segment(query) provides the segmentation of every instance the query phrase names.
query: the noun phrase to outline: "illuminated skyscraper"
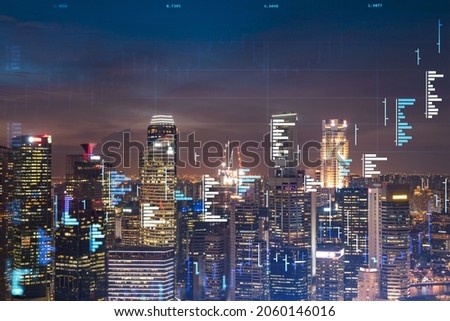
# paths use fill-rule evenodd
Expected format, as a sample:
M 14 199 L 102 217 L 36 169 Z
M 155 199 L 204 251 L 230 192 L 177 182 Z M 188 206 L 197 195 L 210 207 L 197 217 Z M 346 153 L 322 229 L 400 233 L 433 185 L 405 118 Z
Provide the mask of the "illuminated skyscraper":
M 13 170 L 12 153 L 10 149 L 0 146 L 0 301 L 9 300 L 11 297 L 11 291 L 10 287 L 11 283 L 11 260 L 12 248 L 11 240 L 12 236 L 11 229 L 11 223 L 12 219 L 11 215 L 10 206 L 12 198 L 13 184 Z
M 131 246 L 117 247 L 108 251 L 107 258 L 107 263 L 108 286 L 107 295 L 109 301 L 138 301 L 142 300 L 161 301 L 167 301 L 173 299 L 174 260 L 173 251 L 169 249 L 163 250 L 159 248 L 155 250 L 150 247 L 144 246 L 135 247 Z
M 341 216 L 343 220 L 342 224 L 343 230 L 343 236 L 342 240 L 345 246 L 344 273 L 344 300 L 351 301 L 357 296 L 358 290 L 358 274 L 361 267 L 368 264 L 368 188 L 343 188 L 336 191 L 336 199 Z
M 311 212 L 311 193 L 305 192 L 303 173 L 297 170 L 294 162 L 297 158 L 297 130 L 296 126 L 297 114 L 285 114 L 273 115 L 270 123 L 271 137 L 271 161 L 275 162 L 275 167 L 269 169 L 268 191 L 269 227 L 270 296 L 270 300 L 309 300 L 311 280 Z
M 177 178 L 176 174 L 177 128 L 172 116 L 168 115 L 154 115 L 151 120 L 147 132 L 147 148 L 143 156 L 143 164 L 141 170 L 141 191 L 140 195 L 141 209 L 141 241 L 143 245 L 152 247 L 153 251 L 158 251 L 158 248 L 165 255 L 173 257 L 167 259 L 168 264 L 172 264 L 170 273 L 164 274 L 167 279 L 161 281 L 165 293 L 171 292 L 173 295 L 163 295 L 164 300 L 170 300 L 174 298 L 175 276 L 176 221 L 176 206 L 175 191 Z
M 373 268 L 361 267 L 358 276 L 358 288 L 357 297 L 353 300 L 358 301 L 376 301 L 379 297 L 380 286 L 379 281 L 379 271 L 377 268 Z
M 253 202 L 246 200 L 238 200 L 233 206 L 233 212 L 232 216 L 235 221 L 235 246 L 236 250 L 235 255 L 236 259 L 235 270 L 235 300 L 240 301 L 265 301 L 269 299 L 267 249 L 267 242 L 263 238 L 263 233 L 264 226 L 259 219 L 260 213 L 266 210 L 257 207 Z
M 106 295 L 105 241 L 106 227 L 106 215 L 103 202 L 103 181 L 104 165 L 100 156 L 93 153 L 94 144 L 82 144 L 85 153 L 81 155 L 66 155 L 66 189 L 55 189 L 55 204 L 56 216 L 55 241 L 56 245 L 55 256 L 55 300 L 103 300 Z
M 332 120 L 322 120 L 322 137 L 321 160 L 321 180 L 324 188 L 340 188 L 347 187 L 349 182 L 350 165 L 351 161 L 349 158 L 349 143 L 347 139 L 347 120 L 330 119 Z
M 140 243 L 140 207 L 138 201 L 132 201 L 121 207 L 120 232 L 121 246 L 138 246 Z
M 217 233 L 205 236 L 205 300 L 212 301 L 222 301 L 226 299 L 227 292 L 226 265 L 226 255 L 225 251 L 226 239 L 226 235 Z
M 147 149 L 144 156 L 143 168 L 141 170 L 141 180 L 142 184 L 141 189 L 140 198 L 142 209 L 142 240 L 143 244 L 155 247 L 166 247 L 175 248 L 176 244 L 176 217 L 175 213 L 176 209 L 175 191 L 176 185 L 176 163 L 177 141 L 177 128 L 171 115 L 156 115 L 152 117 L 147 133 Z
M 343 279 L 344 275 L 344 248 L 341 246 L 330 244 L 325 245 L 320 245 L 316 251 L 317 265 L 316 276 L 317 280 L 316 289 L 316 301 L 343 301 L 344 285 Z
M 411 221 L 409 206 L 409 194 L 408 185 L 388 184 L 383 185 L 382 194 L 381 217 L 381 269 L 380 277 L 381 289 L 380 294 L 383 299 L 393 300 L 409 296 L 409 287 L 410 251 L 409 253 Z
M 37 135 L 35 136 L 20 136 L 13 138 L 12 147 L 14 154 L 14 181 L 13 218 L 13 260 L 12 287 L 11 291 L 13 296 L 23 298 L 36 298 L 48 296 L 48 291 L 52 272 L 53 250 L 54 245 L 52 236 L 53 226 L 51 191 L 51 182 L 52 144 L 51 136 L 45 135 Z

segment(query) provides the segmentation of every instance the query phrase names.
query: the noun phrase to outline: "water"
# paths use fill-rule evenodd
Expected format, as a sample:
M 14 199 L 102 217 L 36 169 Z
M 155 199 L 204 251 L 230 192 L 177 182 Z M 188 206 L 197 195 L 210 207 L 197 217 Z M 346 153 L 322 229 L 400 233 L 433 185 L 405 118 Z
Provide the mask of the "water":
M 411 287 L 410 289 L 411 297 L 421 296 L 440 295 L 446 293 L 450 293 L 450 285 L 433 285 L 431 286 Z

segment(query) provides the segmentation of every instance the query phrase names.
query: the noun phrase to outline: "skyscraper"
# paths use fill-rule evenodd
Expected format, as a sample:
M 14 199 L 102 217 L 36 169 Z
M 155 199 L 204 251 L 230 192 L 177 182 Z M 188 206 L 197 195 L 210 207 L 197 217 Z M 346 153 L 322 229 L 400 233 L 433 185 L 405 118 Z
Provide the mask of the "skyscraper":
M 227 290 L 226 267 L 226 256 L 225 252 L 226 238 L 224 234 L 215 233 L 210 235 L 205 235 L 205 300 L 212 301 L 222 301 L 226 299 Z
M 232 211 L 235 222 L 235 244 L 236 250 L 235 254 L 236 258 L 235 271 L 235 300 L 240 301 L 254 301 L 259 300 L 264 301 L 269 299 L 268 276 L 267 247 L 267 242 L 263 238 L 263 234 L 261 230 L 265 227 L 260 223 L 259 214 L 267 209 L 258 208 L 255 203 L 249 200 L 237 200 L 233 207 Z
M 105 244 L 106 230 L 106 215 L 103 200 L 104 163 L 99 155 L 93 153 L 94 144 L 81 144 L 85 152 L 83 155 L 66 155 L 66 188 L 55 189 L 55 207 L 56 213 L 55 241 L 56 245 L 55 254 L 55 282 L 54 287 L 56 300 L 103 300 L 106 295 L 106 271 L 105 262 L 106 248 Z
M 319 246 L 316 252 L 317 264 L 316 276 L 317 280 L 316 289 L 316 300 L 321 301 L 343 301 L 344 284 L 343 280 L 344 274 L 344 249 L 342 246 L 331 244 L 325 244 L 320 246 Z
M 141 300 L 164 301 L 173 299 L 174 259 L 173 251 L 169 249 L 165 250 L 159 249 L 154 250 L 147 246 L 131 246 L 117 247 L 108 251 L 107 258 L 108 292 L 107 296 L 109 301 L 137 301 Z
M 343 188 L 336 191 L 336 199 L 341 216 L 343 220 L 342 224 L 343 228 L 343 242 L 345 246 L 344 273 L 344 300 L 351 301 L 358 295 L 358 274 L 361 267 L 368 264 L 368 188 Z
M 10 208 L 12 198 L 13 184 L 13 172 L 12 151 L 8 148 L 0 146 L 0 301 L 9 300 L 11 297 L 11 291 L 10 287 L 11 283 L 11 248 L 11 239 L 12 235 L 11 230 L 11 226 L 12 218 Z
M 120 224 L 120 242 L 122 246 L 138 246 L 140 243 L 140 209 L 138 201 L 131 201 L 121 207 L 121 218 L 119 222 Z
M 141 209 L 141 241 L 143 245 L 150 246 L 154 252 L 161 251 L 166 257 L 168 264 L 165 269 L 170 267 L 171 271 L 164 274 L 166 279 L 161 280 L 161 284 L 164 288 L 165 293 L 173 293 L 170 295 L 164 295 L 164 300 L 170 300 L 174 298 L 175 276 L 176 221 L 176 204 L 175 193 L 177 176 L 176 175 L 177 131 L 173 117 L 169 115 L 154 115 L 151 120 L 147 130 L 147 147 L 144 153 L 141 171 L 141 191 L 140 195 Z
M 361 267 L 358 276 L 358 288 L 357 297 L 353 300 L 360 301 L 376 301 L 379 297 L 380 284 L 379 283 L 379 271 L 377 268 L 373 268 Z
M 141 170 L 141 189 L 140 198 L 142 209 L 142 240 L 143 244 L 156 247 L 166 247 L 175 248 L 176 244 L 175 236 L 176 234 L 176 202 L 175 198 L 176 178 L 177 127 L 171 115 L 154 115 L 151 120 L 147 132 L 147 148 L 144 155 L 143 166 Z
M 349 143 L 347 139 L 347 120 L 331 119 L 331 120 L 322 120 L 322 137 L 321 160 L 321 180 L 324 188 L 340 188 L 347 187 L 349 182 L 350 165 L 351 161 L 349 158 Z
M 388 183 L 383 185 L 382 194 L 381 217 L 381 270 L 380 277 L 381 289 L 380 294 L 383 299 L 393 300 L 409 296 L 409 280 L 410 258 L 410 251 L 409 253 L 411 223 L 409 207 L 409 194 L 408 185 L 392 184 Z
M 52 269 L 53 253 L 53 218 L 52 211 L 51 188 L 52 137 L 47 135 L 26 136 L 13 137 L 12 146 L 14 153 L 14 197 L 12 206 L 13 216 L 13 260 L 12 287 L 11 291 L 13 296 L 23 298 L 36 298 L 48 296 L 48 291 Z
M 293 113 L 285 114 L 273 115 L 270 123 L 271 135 L 271 161 L 275 164 L 274 168 L 269 168 L 268 193 L 268 204 L 270 213 L 269 222 L 270 233 L 269 237 L 270 281 L 270 300 L 309 300 L 311 277 L 311 194 L 305 192 L 303 176 L 302 172 L 298 171 L 293 163 L 298 157 L 296 153 L 297 149 L 297 115 Z

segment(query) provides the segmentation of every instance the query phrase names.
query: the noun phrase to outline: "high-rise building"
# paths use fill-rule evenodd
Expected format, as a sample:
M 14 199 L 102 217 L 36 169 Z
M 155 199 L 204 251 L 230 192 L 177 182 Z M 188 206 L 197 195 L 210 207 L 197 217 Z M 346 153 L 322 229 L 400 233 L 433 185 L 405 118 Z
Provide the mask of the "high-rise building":
M 316 272 L 316 277 L 317 281 L 316 286 L 316 301 L 342 301 L 344 293 L 344 249 L 342 246 L 331 244 L 325 244 L 323 245 L 319 245 L 316 254 L 317 263 Z
M 271 160 L 276 165 L 269 169 L 268 189 L 269 229 L 270 295 L 270 300 L 309 300 L 311 285 L 311 245 L 312 241 L 311 234 L 311 193 L 305 193 L 303 173 L 297 170 L 290 161 L 297 159 L 297 130 L 296 126 L 297 114 L 285 114 L 273 115 L 270 123 L 271 133 Z
M 349 143 L 347 137 L 347 120 L 331 119 L 331 120 L 322 120 L 322 137 L 321 160 L 321 180 L 324 188 L 343 188 L 348 186 L 349 180 L 350 167 L 351 159 L 349 159 Z
M 343 188 L 336 191 L 336 199 L 341 216 L 343 219 L 342 225 L 343 229 L 343 236 L 342 240 L 345 246 L 344 273 L 344 301 L 351 301 L 358 295 L 358 275 L 360 268 L 368 264 L 368 188 Z
M 12 217 L 10 209 L 13 187 L 13 172 L 12 151 L 8 148 L 0 146 L 0 301 L 10 300 L 11 296 L 11 263 L 12 245 L 11 240 L 12 236 L 11 229 Z
M 52 140 L 50 135 L 39 135 L 33 136 L 27 135 L 13 138 L 12 147 L 14 154 L 14 197 L 12 202 L 13 220 L 13 261 L 12 284 L 11 292 L 14 297 L 25 298 L 36 298 L 49 297 L 49 289 L 52 271 L 53 254 L 53 223 L 51 189 Z
M 55 280 L 54 284 L 55 300 L 104 300 L 106 295 L 106 247 L 105 240 L 107 219 L 103 202 L 104 164 L 100 156 L 93 153 L 94 144 L 82 144 L 85 153 L 80 155 L 66 155 L 66 188 L 55 189 L 55 218 L 56 222 L 55 231 Z
M 205 300 L 212 301 L 224 301 L 226 298 L 227 290 L 226 267 L 226 256 L 225 252 L 226 236 L 223 234 L 216 233 L 205 236 Z
M 240 301 L 266 301 L 269 297 L 268 269 L 267 254 L 267 243 L 260 230 L 264 226 L 260 225 L 259 214 L 263 209 L 258 208 L 253 201 L 238 199 L 232 207 L 232 216 L 235 221 L 235 258 L 236 262 L 235 267 L 235 300 Z
M 205 298 L 206 277 L 205 266 L 205 250 L 206 246 L 205 237 L 209 234 L 211 224 L 207 222 L 199 220 L 195 220 L 193 223 L 193 231 L 189 243 L 189 256 L 187 257 L 186 268 L 186 294 L 185 296 L 186 300 L 204 300 Z
M 175 248 L 176 244 L 176 217 L 175 213 L 176 209 L 175 191 L 176 185 L 176 163 L 177 141 L 177 128 L 171 115 L 154 115 L 151 120 L 147 132 L 147 149 L 144 156 L 143 166 L 141 170 L 141 189 L 140 198 L 142 209 L 142 240 L 143 244 L 155 247 L 168 247 Z
M 361 267 L 358 276 L 358 288 L 357 297 L 353 300 L 360 301 L 376 301 L 379 297 L 380 286 L 379 281 L 379 270 L 376 268 Z
M 269 219 L 270 237 L 270 294 L 271 300 L 308 300 L 311 286 L 311 229 L 312 223 L 311 193 L 304 192 L 302 184 L 303 179 L 299 177 L 280 177 L 278 178 L 269 178 L 268 186 L 270 215 Z
M 138 246 L 140 243 L 140 228 L 141 224 L 140 207 L 138 201 L 131 201 L 121 207 L 120 226 L 120 242 L 121 246 Z
M 409 289 L 410 251 L 409 253 L 411 222 L 409 204 L 409 194 L 408 185 L 392 184 L 388 183 L 383 185 L 381 207 L 381 265 L 380 282 L 381 286 L 380 295 L 382 299 L 394 300 L 409 296 Z
M 193 269 L 193 261 L 190 250 L 195 232 L 195 224 L 202 221 L 202 200 L 197 199 L 193 199 L 192 195 L 201 196 L 193 189 L 187 187 L 192 187 L 191 182 L 184 180 L 179 180 L 176 192 L 177 206 L 177 248 L 176 252 L 177 298 L 184 300 L 193 300 L 194 290 L 194 279 L 199 273 L 199 269 Z
M 172 116 L 168 115 L 154 115 L 151 120 L 147 130 L 147 146 L 142 159 L 141 178 L 141 191 L 140 195 L 141 211 L 141 241 L 142 245 L 151 246 L 155 252 L 159 249 L 167 256 L 171 256 L 172 258 L 167 257 L 168 263 L 173 262 L 171 273 L 164 273 L 165 279 L 161 281 L 165 290 L 172 288 L 172 295 L 163 295 L 164 300 L 170 300 L 174 298 L 175 276 L 175 264 L 176 234 L 176 205 L 175 192 L 177 180 L 176 172 L 177 134 L 178 136 L 177 128 Z M 172 287 L 166 287 L 170 283 Z
M 163 250 L 160 248 L 154 249 L 150 247 L 144 246 L 135 247 L 131 246 L 117 247 L 108 251 L 107 258 L 107 265 L 108 285 L 107 296 L 109 301 L 145 301 L 149 300 L 154 301 L 165 301 L 172 300 L 174 291 L 173 274 L 174 258 L 172 249 Z
M 339 243 L 342 241 L 343 233 L 343 222 L 342 213 L 339 209 L 336 200 L 336 191 L 333 189 L 329 189 L 319 188 L 317 194 L 317 222 L 318 226 L 317 231 L 317 238 L 319 243 Z
M 65 194 L 63 187 L 59 188 L 55 186 L 55 214 L 56 218 L 55 237 L 55 256 L 54 297 L 56 301 L 62 301 L 77 300 L 75 301 L 89 300 L 90 296 L 90 277 L 89 228 L 89 224 L 82 219 L 83 215 L 79 210 L 78 202 L 72 202 L 73 198 Z

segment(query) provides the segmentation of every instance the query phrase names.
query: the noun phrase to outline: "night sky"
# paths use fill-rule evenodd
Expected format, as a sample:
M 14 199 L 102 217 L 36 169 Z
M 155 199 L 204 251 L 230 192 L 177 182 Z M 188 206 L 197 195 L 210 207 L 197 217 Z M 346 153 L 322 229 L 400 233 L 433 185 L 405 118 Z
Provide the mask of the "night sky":
M 148 0 L 58 0 L 0 0 L 0 145 L 6 145 L 6 122 L 21 121 L 24 134 L 52 134 L 54 143 L 54 175 L 61 176 L 64 172 L 64 154 L 81 153 L 80 143 L 104 141 L 130 129 L 135 140 L 143 140 L 151 116 L 157 113 L 172 113 L 182 136 L 194 131 L 200 140 L 260 140 L 268 130 L 268 119 L 274 112 L 293 111 L 299 114 L 299 143 L 321 139 L 321 119 L 342 118 L 349 120 L 350 155 L 353 160 L 352 172 L 360 173 L 361 153 L 377 153 L 390 159 L 378 166 L 384 172 L 433 173 L 450 173 L 450 1 L 359 1 L 275 0 L 271 1 L 247 0 L 170 1 Z M 416 98 L 416 105 L 406 110 L 407 120 L 412 126 L 412 141 L 402 147 L 395 147 L 395 98 Z M 446 75 L 435 82 L 437 94 L 445 100 L 438 104 L 439 116 L 425 120 L 425 70 L 435 70 Z M 388 125 L 383 127 L 383 98 L 388 101 Z M 437 49 L 437 19 L 442 21 L 440 55 Z M 359 126 L 358 145 L 354 145 L 354 123 Z M 420 67 L 416 63 L 416 48 L 421 54 Z M 382 7 L 368 8 L 371 3 L 381 3 Z M 264 8 L 273 3 L 279 8 Z

